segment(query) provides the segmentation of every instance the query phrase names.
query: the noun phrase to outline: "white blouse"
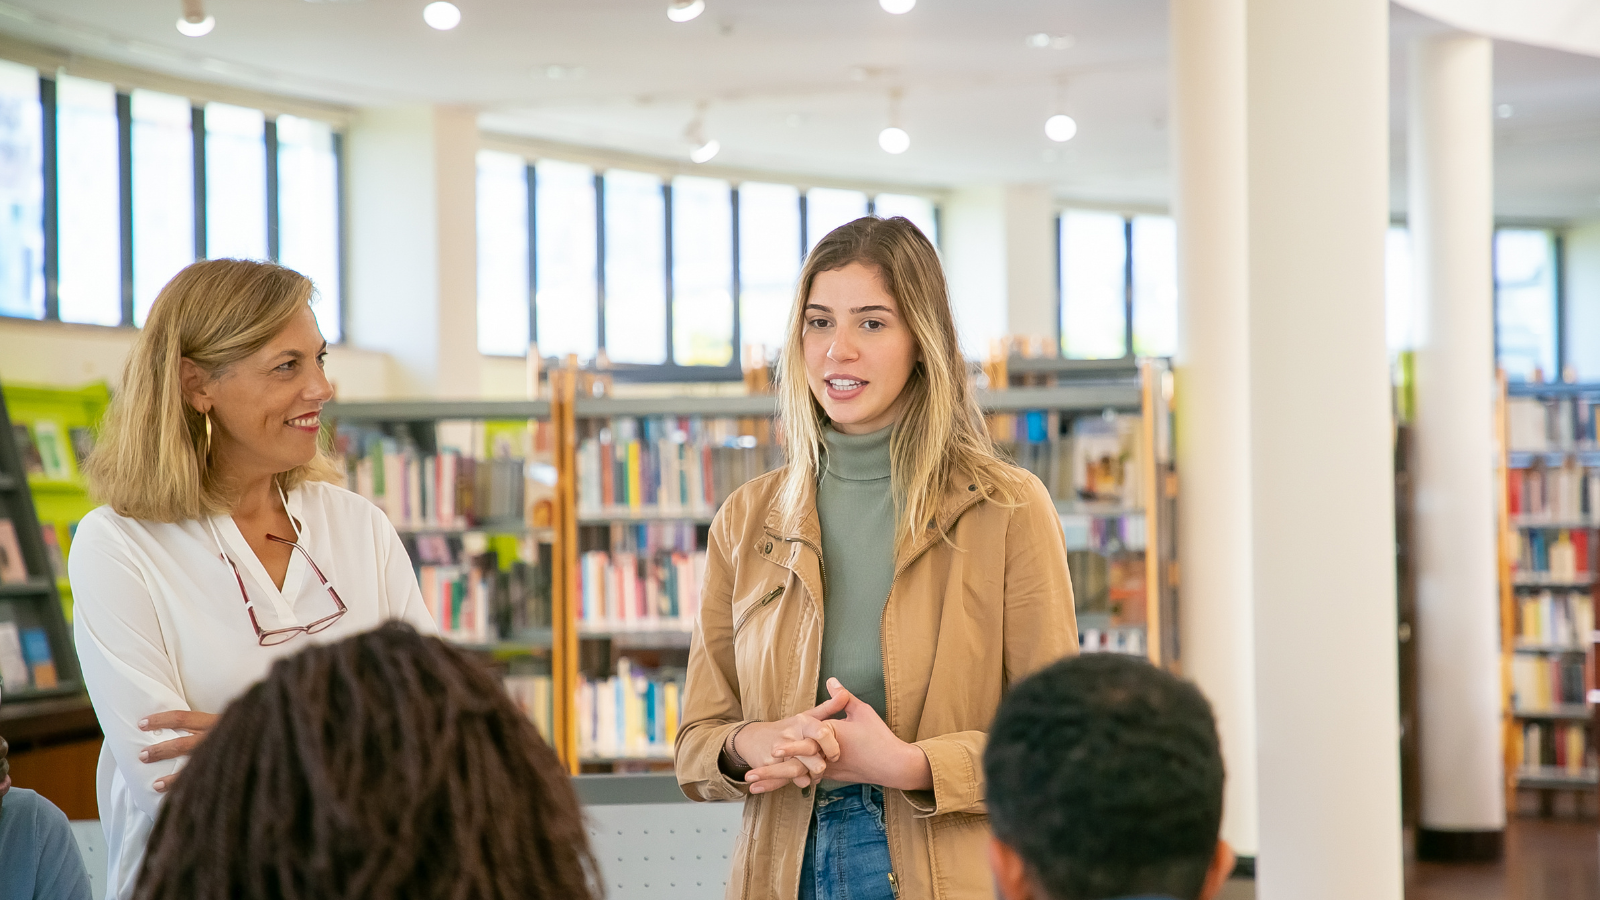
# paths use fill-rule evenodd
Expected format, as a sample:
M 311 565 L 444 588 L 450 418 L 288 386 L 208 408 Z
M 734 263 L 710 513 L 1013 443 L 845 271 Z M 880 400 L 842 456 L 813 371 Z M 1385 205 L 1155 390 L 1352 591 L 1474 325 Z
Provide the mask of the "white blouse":
M 358 495 L 328 483 L 310 482 L 286 494 L 286 509 L 299 526 L 298 540 L 349 609 L 339 621 L 315 635 L 301 634 L 278 646 L 260 646 L 233 571 L 221 551 L 237 566 L 263 631 L 312 622 L 337 611 L 337 606 L 300 552 L 292 551 L 283 590 L 278 590 L 230 516 L 170 524 L 125 518 L 102 506 L 81 521 L 69 555 L 69 574 L 75 601 L 74 633 L 84 679 L 105 737 L 98 768 L 97 798 L 109 856 L 108 898 L 130 898 L 161 799 L 152 782 L 181 768 L 186 759 L 143 763 L 137 755 L 148 746 L 184 735 L 176 730 L 140 731 L 137 723 L 145 716 L 174 709 L 216 713 L 265 675 L 273 661 L 316 644 L 331 643 L 397 618 L 425 633 L 434 633 L 411 563 L 393 526 L 379 509 Z

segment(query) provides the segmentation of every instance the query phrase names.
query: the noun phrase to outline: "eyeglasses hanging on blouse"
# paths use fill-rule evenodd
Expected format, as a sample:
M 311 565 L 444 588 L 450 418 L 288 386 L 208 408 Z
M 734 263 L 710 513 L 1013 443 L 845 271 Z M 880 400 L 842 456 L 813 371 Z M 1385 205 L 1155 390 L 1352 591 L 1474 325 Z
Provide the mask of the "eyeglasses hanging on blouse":
M 222 553 L 222 557 L 232 568 L 260 646 L 272 646 L 284 643 L 301 634 L 314 634 L 327 629 L 345 615 L 347 608 L 334 587 L 329 582 L 308 552 L 295 541 L 268 534 L 268 540 L 284 544 L 301 553 L 333 600 L 338 611 L 308 624 L 269 630 L 263 629 L 259 624 L 253 604 L 249 597 L 241 574 L 236 565 L 226 553 Z

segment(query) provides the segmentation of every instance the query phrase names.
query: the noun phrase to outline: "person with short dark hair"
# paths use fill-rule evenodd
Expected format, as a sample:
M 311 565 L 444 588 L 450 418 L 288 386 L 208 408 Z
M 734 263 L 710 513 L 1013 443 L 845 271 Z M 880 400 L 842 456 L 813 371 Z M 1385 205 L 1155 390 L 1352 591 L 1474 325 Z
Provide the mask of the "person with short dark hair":
M 1134 657 L 1094 653 L 1061 661 L 1015 685 L 1003 700 L 990 731 L 984 759 L 991 827 L 990 863 L 1003 900 L 1158 900 L 1213 900 L 1234 866 L 1234 852 L 1219 838 L 1225 773 L 1211 707 L 1195 686 Z
M 169 793 L 152 831 L 134 895 L 139 900 L 274 900 L 281 898 L 497 898 L 525 900 L 599 900 L 599 868 L 590 850 L 576 794 L 558 758 L 486 668 L 463 652 L 400 622 L 277 661 L 264 679 L 228 706 Z

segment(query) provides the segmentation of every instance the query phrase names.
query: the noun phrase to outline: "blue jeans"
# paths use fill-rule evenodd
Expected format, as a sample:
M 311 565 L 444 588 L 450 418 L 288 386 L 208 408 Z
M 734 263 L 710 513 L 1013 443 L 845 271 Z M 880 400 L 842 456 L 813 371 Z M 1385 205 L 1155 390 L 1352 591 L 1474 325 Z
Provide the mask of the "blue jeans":
M 890 877 L 891 868 L 882 789 L 873 785 L 847 785 L 834 790 L 818 790 L 805 848 L 799 888 L 799 900 L 897 900 Z

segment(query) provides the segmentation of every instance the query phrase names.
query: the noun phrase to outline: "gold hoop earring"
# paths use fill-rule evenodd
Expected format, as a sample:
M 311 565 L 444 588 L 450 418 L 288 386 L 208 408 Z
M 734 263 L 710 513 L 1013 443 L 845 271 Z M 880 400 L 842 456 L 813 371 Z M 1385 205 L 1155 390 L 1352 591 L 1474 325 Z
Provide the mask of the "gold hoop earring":
M 212 432 L 212 423 L 207 410 L 203 415 L 205 426 L 205 444 L 202 461 L 208 463 L 211 446 Z

